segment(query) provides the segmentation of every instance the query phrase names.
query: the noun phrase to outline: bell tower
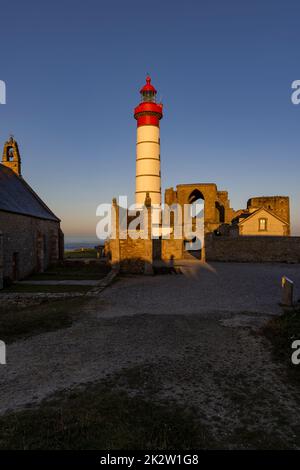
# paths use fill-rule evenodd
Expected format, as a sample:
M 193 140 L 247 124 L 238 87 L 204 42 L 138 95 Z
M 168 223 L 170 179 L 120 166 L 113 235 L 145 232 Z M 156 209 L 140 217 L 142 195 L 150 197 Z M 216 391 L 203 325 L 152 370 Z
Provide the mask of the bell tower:
M 10 138 L 4 145 L 2 160 L 2 164 L 7 167 L 11 168 L 18 176 L 21 176 L 21 159 L 17 142 L 14 139 L 12 135 Z

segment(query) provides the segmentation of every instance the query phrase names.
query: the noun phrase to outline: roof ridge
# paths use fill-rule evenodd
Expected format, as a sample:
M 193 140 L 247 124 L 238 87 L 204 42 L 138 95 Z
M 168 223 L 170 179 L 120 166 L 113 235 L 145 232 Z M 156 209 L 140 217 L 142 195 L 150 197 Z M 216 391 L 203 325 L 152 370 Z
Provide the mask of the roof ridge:
M 287 225 L 291 225 L 283 219 L 274 212 L 270 210 L 263 206 L 261 206 L 251 213 L 250 213 L 248 217 L 246 217 L 240 222 L 237 224 L 239 225 L 245 222 L 251 218 L 256 214 L 262 210 L 264 210 L 282 222 Z

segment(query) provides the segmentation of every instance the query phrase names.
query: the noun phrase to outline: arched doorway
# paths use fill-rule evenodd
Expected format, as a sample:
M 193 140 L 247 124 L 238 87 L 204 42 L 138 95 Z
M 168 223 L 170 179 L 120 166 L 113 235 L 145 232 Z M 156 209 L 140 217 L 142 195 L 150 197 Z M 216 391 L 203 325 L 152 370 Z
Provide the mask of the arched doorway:
M 202 227 L 199 234 L 192 237 L 184 237 L 184 249 L 187 255 L 191 256 L 197 259 L 204 259 L 204 208 L 205 200 L 202 192 L 197 189 L 194 189 L 189 196 L 188 200 L 189 208 L 189 213 L 191 221 L 192 233 L 199 232 L 199 227 Z

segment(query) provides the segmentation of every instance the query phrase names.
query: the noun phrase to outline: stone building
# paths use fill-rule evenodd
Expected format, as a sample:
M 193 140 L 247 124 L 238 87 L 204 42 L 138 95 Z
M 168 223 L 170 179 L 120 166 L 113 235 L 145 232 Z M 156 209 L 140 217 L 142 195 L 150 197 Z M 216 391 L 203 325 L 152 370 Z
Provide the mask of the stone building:
M 247 208 L 236 211 L 234 219 L 232 221 L 233 229 L 233 233 L 238 233 L 239 235 L 274 236 L 290 236 L 290 213 L 289 198 L 285 196 L 265 196 L 263 197 L 255 197 L 248 200 L 247 204 Z
M 0 168 L 0 288 L 3 284 L 3 280 L 12 281 L 24 278 L 34 272 L 43 272 L 50 264 L 63 258 L 63 234 L 60 228 L 60 221 L 26 182 L 21 176 L 21 158 L 17 142 L 12 137 L 5 143 Z
M 233 221 L 232 227 L 236 229 L 236 235 L 247 236 L 285 236 L 289 235 L 290 228 L 288 223 L 274 212 L 262 206 L 258 209 L 256 209 L 251 212 L 242 214 Z

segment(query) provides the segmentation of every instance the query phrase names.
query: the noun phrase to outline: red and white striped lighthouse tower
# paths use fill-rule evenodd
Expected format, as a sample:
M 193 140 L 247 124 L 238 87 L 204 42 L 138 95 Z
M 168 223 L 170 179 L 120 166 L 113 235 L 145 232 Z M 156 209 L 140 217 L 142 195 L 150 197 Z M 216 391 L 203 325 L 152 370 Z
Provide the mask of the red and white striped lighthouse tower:
M 141 103 L 134 109 L 134 117 L 137 121 L 136 165 L 136 205 L 144 205 L 147 192 L 150 195 L 152 204 L 161 204 L 161 183 L 160 160 L 160 135 L 159 122 L 163 115 L 163 105 L 156 103 L 156 96 L 157 92 L 151 83 L 151 78 L 147 75 L 146 84 L 140 89 L 141 97 Z

